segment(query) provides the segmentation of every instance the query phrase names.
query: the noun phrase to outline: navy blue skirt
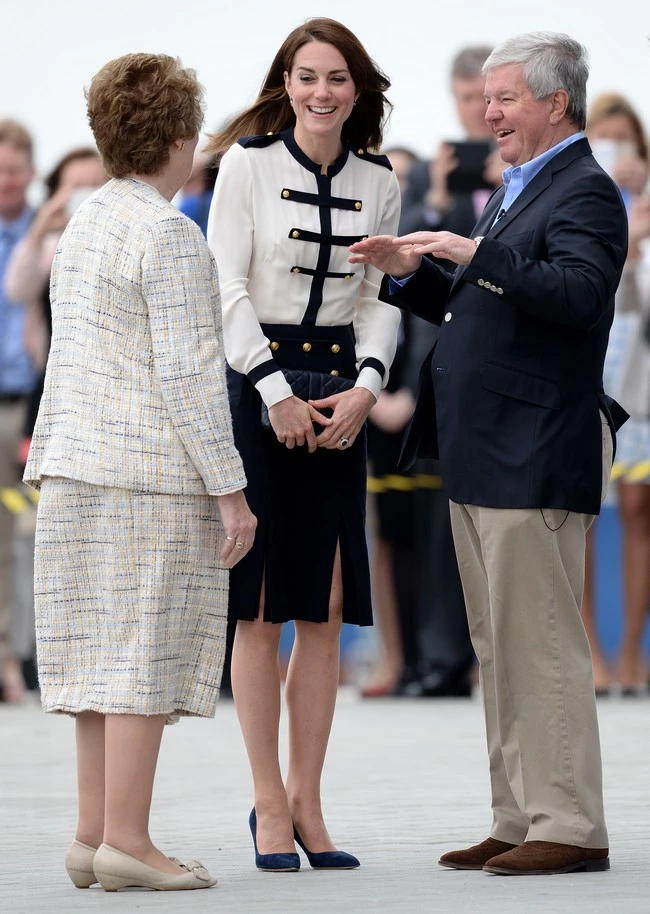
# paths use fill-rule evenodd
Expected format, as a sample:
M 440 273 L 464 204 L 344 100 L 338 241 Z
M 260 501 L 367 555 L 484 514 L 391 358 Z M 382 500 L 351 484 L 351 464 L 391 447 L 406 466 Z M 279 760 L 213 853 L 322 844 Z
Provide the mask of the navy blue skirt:
M 229 618 L 251 620 L 258 618 L 261 589 L 264 584 L 264 620 L 277 623 L 295 620 L 327 622 L 335 551 L 340 546 L 343 586 L 343 622 L 361 625 L 372 625 L 369 570 L 365 531 L 366 482 L 366 435 L 364 427 L 352 446 L 345 450 L 319 449 L 311 455 L 305 446 L 290 450 L 278 442 L 273 432 L 261 427 L 261 397 L 247 377 L 229 368 L 227 374 L 235 442 L 243 460 L 248 482 L 245 492 L 250 507 L 258 521 L 255 542 L 248 554 L 230 573 Z M 282 368 L 300 368 L 327 373 L 337 371 L 341 377 L 356 378 L 354 339 L 352 327 L 312 327 L 281 325 L 262 325 L 272 344 L 273 356 Z

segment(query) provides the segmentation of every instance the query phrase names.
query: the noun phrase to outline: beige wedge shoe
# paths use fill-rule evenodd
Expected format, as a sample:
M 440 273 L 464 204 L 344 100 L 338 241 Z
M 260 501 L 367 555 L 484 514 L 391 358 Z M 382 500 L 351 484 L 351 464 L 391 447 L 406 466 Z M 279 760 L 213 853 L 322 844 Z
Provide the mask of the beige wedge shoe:
M 186 872 L 177 875 L 166 873 L 143 863 L 137 859 L 106 844 L 102 844 L 95 855 L 94 862 L 94 874 L 104 890 L 110 892 L 129 887 L 141 887 L 163 891 L 178 891 L 213 887 L 217 882 L 197 860 L 183 864 L 175 858 L 170 858 L 178 865 L 184 868 Z
M 65 863 L 66 869 L 69 877 L 73 883 L 78 888 L 88 888 L 98 882 L 93 869 L 93 863 L 97 848 L 92 847 L 81 842 L 75 839 L 70 846 L 66 854 Z

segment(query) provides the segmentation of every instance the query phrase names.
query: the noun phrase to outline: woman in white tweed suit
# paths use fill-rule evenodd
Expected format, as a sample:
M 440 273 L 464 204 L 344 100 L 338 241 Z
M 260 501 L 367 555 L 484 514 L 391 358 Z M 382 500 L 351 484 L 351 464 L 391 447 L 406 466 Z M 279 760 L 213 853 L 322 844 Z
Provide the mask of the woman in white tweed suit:
M 42 401 L 24 479 L 41 489 L 36 545 L 35 588 L 39 671 L 44 710 L 76 715 L 79 816 L 77 832 L 65 865 L 78 888 L 99 881 L 107 891 L 133 885 L 159 889 L 207 888 L 216 881 L 195 861 L 184 866 L 156 848 L 149 837 L 148 823 L 154 775 L 164 724 L 184 715 L 214 715 L 225 647 L 228 571 L 251 547 L 256 522 L 241 492 L 247 481 L 233 439 L 225 382 L 219 292 L 214 262 L 198 228 L 169 202 L 188 178 L 202 120 L 202 91 L 194 72 L 167 55 L 131 54 L 108 63 L 94 78 L 87 95 L 89 120 L 107 172 L 113 178 L 76 211 L 60 241 L 52 272 L 53 337 Z

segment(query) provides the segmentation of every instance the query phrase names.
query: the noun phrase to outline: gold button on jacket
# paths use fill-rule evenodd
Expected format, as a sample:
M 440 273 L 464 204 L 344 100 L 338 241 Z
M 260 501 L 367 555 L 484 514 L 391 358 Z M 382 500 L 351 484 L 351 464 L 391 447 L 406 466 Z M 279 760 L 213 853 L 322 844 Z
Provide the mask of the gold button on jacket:
M 311 343 L 307 342 L 304 342 L 302 346 L 303 351 L 308 352 L 310 351 L 312 347 Z

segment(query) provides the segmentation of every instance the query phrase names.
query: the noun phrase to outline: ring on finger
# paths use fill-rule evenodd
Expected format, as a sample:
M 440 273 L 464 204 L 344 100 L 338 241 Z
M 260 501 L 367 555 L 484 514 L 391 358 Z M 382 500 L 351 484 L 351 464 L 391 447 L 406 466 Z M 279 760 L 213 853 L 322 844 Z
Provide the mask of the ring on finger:
M 342 449 L 348 446 L 349 442 L 348 438 L 344 436 L 343 435 L 340 439 L 339 444 Z
M 227 535 L 226 538 L 226 540 L 230 542 L 234 541 L 234 537 Z
M 236 541 L 235 544 L 236 547 L 241 548 L 244 546 L 244 542 Z

